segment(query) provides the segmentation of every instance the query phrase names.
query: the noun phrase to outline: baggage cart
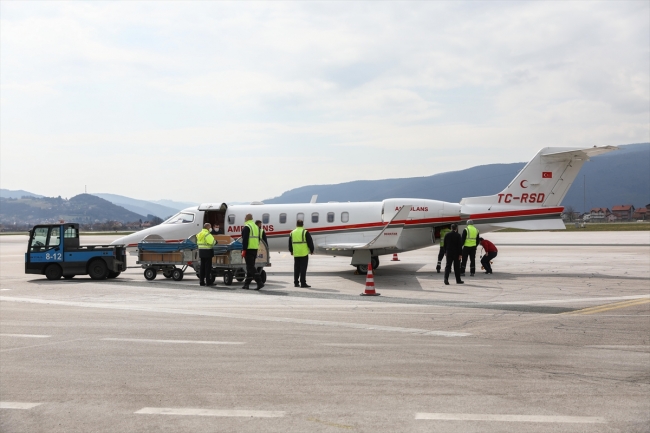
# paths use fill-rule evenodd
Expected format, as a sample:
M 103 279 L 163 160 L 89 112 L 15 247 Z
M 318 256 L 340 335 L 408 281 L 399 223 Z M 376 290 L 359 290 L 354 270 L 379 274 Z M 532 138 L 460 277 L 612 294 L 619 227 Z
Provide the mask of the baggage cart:
M 165 278 L 171 278 L 176 281 L 181 281 L 188 266 L 192 266 L 199 261 L 198 245 L 190 239 L 185 241 L 176 243 L 167 243 L 158 241 L 148 242 L 146 240 L 138 244 L 138 263 L 144 270 L 144 277 L 148 280 L 154 280 L 160 271 Z
M 246 265 L 245 261 L 241 256 L 242 249 L 241 238 L 238 239 L 228 244 L 219 243 L 213 247 L 215 255 L 212 260 L 212 274 L 213 278 L 222 277 L 225 285 L 232 285 L 234 279 L 239 282 L 245 281 L 246 273 Z M 262 240 L 259 247 L 257 258 L 255 263 L 257 272 L 260 276 L 262 282 L 266 282 L 266 272 L 263 268 L 271 266 L 268 247 Z M 198 276 L 198 271 L 200 266 L 200 262 L 194 262 L 194 268 Z

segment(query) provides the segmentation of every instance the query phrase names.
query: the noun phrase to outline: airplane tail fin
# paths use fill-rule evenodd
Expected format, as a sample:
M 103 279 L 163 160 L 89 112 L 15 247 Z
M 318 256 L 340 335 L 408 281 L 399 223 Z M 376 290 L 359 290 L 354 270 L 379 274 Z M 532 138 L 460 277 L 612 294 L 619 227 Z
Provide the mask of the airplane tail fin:
M 589 148 L 543 148 L 535 156 L 519 173 L 514 179 L 501 193 L 491 196 L 463 198 L 459 204 L 464 205 L 505 205 L 522 208 L 555 207 L 559 206 L 579 172 L 584 162 L 590 157 L 618 149 L 615 145 Z

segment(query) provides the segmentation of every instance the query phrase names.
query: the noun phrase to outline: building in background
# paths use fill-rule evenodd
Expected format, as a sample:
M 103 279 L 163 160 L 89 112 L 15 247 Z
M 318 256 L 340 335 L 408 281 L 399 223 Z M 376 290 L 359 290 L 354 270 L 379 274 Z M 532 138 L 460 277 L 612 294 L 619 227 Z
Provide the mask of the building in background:
M 635 209 L 633 205 L 620 205 L 612 207 L 612 212 L 616 217 L 618 221 L 633 221 L 633 216 Z

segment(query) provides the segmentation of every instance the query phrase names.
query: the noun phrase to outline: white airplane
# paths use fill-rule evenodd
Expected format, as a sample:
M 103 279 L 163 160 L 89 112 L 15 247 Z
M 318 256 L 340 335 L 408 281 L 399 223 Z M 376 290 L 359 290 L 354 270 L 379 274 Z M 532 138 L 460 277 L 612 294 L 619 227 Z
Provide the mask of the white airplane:
M 271 251 L 288 251 L 288 237 L 298 219 L 302 219 L 313 238 L 316 254 L 351 257 L 351 265 L 356 266 L 361 273 L 365 273 L 370 262 L 374 268 L 379 267 L 379 256 L 423 248 L 434 244 L 440 227 L 452 223 L 464 224 L 470 218 L 481 234 L 506 228 L 534 230 L 565 229 L 560 216 L 563 210 L 560 204 L 583 164 L 589 157 L 616 150 L 615 145 L 589 148 L 542 148 L 503 191 L 495 195 L 465 198 L 458 203 L 412 198 L 394 198 L 376 202 L 315 203 L 315 197 L 311 203 L 291 204 L 265 204 L 257 201 L 247 205 L 228 205 L 224 203 L 206 203 L 183 210 L 161 224 L 115 240 L 112 244 L 125 244 L 132 249 L 143 239 L 152 235 L 167 242 L 180 242 L 199 232 L 205 222 L 218 223 L 226 235 L 236 238 L 240 236 L 246 213 L 252 214 L 254 219 L 262 220 Z

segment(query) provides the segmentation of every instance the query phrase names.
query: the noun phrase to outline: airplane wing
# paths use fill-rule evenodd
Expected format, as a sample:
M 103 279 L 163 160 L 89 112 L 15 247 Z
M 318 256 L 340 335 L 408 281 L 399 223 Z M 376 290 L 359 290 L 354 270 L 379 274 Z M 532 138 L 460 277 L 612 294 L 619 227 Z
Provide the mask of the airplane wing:
M 404 205 L 400 210 L 374 239 L 366 244 L 360 243 L 327 243 L 319 244 L 318 246 L 327 250 L 352 250 L 375 249 L 396 248 L 398 242 L 403 230 L 407 218 L 411 210 L 412 205 Z

